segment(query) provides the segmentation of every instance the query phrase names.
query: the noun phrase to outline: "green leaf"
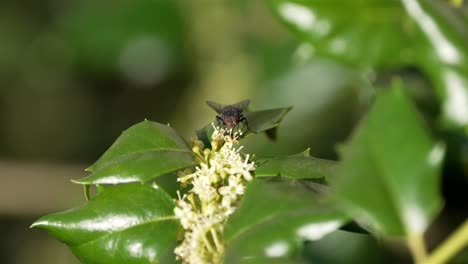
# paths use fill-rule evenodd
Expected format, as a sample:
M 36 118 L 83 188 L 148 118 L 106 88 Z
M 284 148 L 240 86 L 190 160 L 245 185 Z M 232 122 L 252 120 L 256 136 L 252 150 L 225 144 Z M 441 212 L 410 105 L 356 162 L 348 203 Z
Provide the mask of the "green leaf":
M 341 151 L 342 162 L 338 171 L 338 176 L 332 180 L 332 185 L 335 189 L 337 197 L 346 204 L 349 211 L 356 219 L 363 219 L 368 222 L 379 232 L 389 235 L 421 235 L 439 211 L 442 203 L 439 191 L 439 173 L 444 152 L 444 148 L 432 140 L 415 108 L 406 96 L 398 84 L 389 91 L 379 94 L 370 112 L 357 129 L 349 142 Z
M 264 158 L 259 160 L 259 165 L 255 172 L 255 176 L 258 177 L 279 176 L 291 179 L 318 179 L 327 180 L 335 175 L 338 163 L 335 161 L 315 158 L 310 156 L 309 149 L 299 154 L 287 157 Z
M 347 1 L 335 2 L 319 0 L 269 0 L 270 5 L 277 16 L 293 31 L 303 40 L 307 41 L 315 54 L 326 55 L 343 61 L 362 66 L 373 65 L 392 65 L 404 63 L 412 58 L 412 51 L 402 52 L 410 43 L 411 37 L 408 29 L 404 27 L 409 21 L 398 1 L 379 0 Z
M 321 202 L 317 196 L 294 181 L 266 181 L 262 179 L 256 179 L 248 185 L 246 193 L 238 209 L 229 219 L 225 228 L 226 254 L 225 263 L 239 263 L 248 257 L 249 261 L 241 263 L 268 263 L 275 260 L 281 259 L 281 263 L 287 263 L 295 257 L 301 248 L 303 240 L 317 240 L 329 233 L 339 228 L 348 220 L 346 216 L 331 206 Z
M 252 130 L 255 133 L 266 132 L 277 127 L 283 118 L 293 107 L 288 107 L 286 108 L 281 108 L 264 110 L 256 111 L 247 111 L 244 115 L 248 123 L 248 129 L 246 124 L 240 126 L 244 133 L 244 137 L 252 134 Z M 207 146 L 211 146 L 211 136 L 214 130 L 212 125 L 209 124 L 196 131 L 197 137 Z
M 135 125 L 123 132 L 113 145 L 105 152 L 101 158 L 88 169 L 92 174 L 82 179 L 73 182 L 82 184 L 113 184 L 135 182 L 145 182 L 162 175 L 182 169 L 193 164 L 193 158 L 191 150 L 185 141 L 169 126 L 145 120 L 145 121 Z
M 442 105 L 443 120 L 449 125 L 468 126 L 468 79 L 464 73 L 468 72 L 468 52 L 466 45 L 468 38 L 468 27 L 460 14 L 446 4 L 436 1 L 406 0 L 397 1 L 393 0 L 378 0 L 342 1 L 338 3 L 320 0 L 268 0 L 275 14 L 302 40 L 306 42 L 302 45 L 313 54 L 330 57 L 362 68 L 374 67 L 378 69 L 399 68 L 411 65 L 419 67 L 433 82 L 438 98 Z
M 155 263 L 171 248 L 176 240 L 178 229 L 178 223 L 173 216 L 174 202 L 164 191 L 156 186 L 136 184 L 128 184 L 105 188 L 95 197 L 83 206 L 45 216 L 36 221 L 31 227 L 45 229 L 54 237 L 67 244 L 79 259 L 84 263 Z
M 463 128 L 468 126 L 468 78 L 466 74 L 468 71 L 468 50 L 466 44 L 468 41 L 468 29 L 466 21 L 462 20 L 461 15 L 456 13 L 458 9 L 453 9 L 449 6 L 438 1 L 402 0 L 402 3 L 408 15 L 416 26 L 418 35 L 422 38 L 420 45 L 413 48 L 417 53 L 416 64 L 426 73 L 433 83 L 437 94 L 441 103 L 442 117 L 445 125 L 450 128 L 454 126 Z
M 257 133 L 263 132 L 271 129 L 277 127 L 283 118 L 293 107 L 288 107 L 286 108 L 282 108 L 265 110 L 255 111 L 249 111 L 245 113 L 245 117 L 247 120 L 249 129 Z M 248 134 L 251 131 L 247 131 Z

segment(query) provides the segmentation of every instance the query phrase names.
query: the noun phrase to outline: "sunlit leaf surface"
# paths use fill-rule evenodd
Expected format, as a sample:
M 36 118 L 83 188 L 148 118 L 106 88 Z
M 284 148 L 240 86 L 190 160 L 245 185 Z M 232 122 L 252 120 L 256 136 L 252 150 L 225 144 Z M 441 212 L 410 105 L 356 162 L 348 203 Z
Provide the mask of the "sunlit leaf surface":
M 315 53 L 326 55 L 355 64 L 364 65 L 374 64 L 385 65 L 398 64 L 410 60 L 413 55 L 410 50 L 404 53 L 400 52 L 405 48 L 412 37 L 407 30 L 395 30 L 403 28 L 404 24 L 410 22 L 399 2 L 390 0 L 380 0 L 348 1 L 334 2 L 319 0 L 269 0 L 275 13 L 288 27 L 299 35 L 303 40 L 307 41 Z
M 317 240 L 341 227 L 348 220 L 346 216 L 337 210 L 333 206 L 324 204 L 315 194 L 294 181 L 257 179 L 248 186 L 247 191 L 238 209 L 229 219 L 225 229 L 225 238 L 227 245 L 225 263 L 277 263 L 289 263 L 298 257 L 297 255 L 302 246 L 302 242 L 306 240 Z
M 364 219 L 369 222 L 379 231 L 388 235 L 422 234 L 440 210 L 442 203 L 439 188 L 439 173 L 445 148 L 431 139 L 420 117 L 412 104 L 398 85 L 378 96 L 369 114 L 362 122 L 348 144 L 341 151 L 343 160 L 337 176 L 332 182 L 338 198 L 342 200 L 352 214 L 359 219 Z
M 171 198 L 161 189 L 156 186 L 136 184 L 129 184 L 119 186 L 104 188 L 100 194 L 80 207 L 42 217 L 34 223 L 32 227 L 44 229 L 56 238 L 68 245 L 78 258 L 84 263 L 155 263 L 164 255 L 170 254 L 166 250 L 171 249 L 176 239 L 178 223 L 173 216 L 173 209 L 175 205 Z
M 193 158 L 191 150 L 185 141 L 169 126 L 145 120 L 145 121 L 135 125 L 123 132 L 113 145 L 104 153 L 102 157 L 87 170 L 91 172 L 90 176 L 76 181 L 77 183 L 86 184 L 113 184 L 133 182 L 145 182 L 159 176 L 182 169 L 193 164 Z
M 285 157 L 265 158 L 258 160 L 258 167 L 255 171 L 256 178 L 257 177 L 280 176 L 292 179 L 311 179 L 326 180 L 334 175 L 335 175 L 338 163 L 335 161 L 315 158 L 310 156 L 308 150 L 304 152 L 296 155 Z
M 293 31 L 304 41 L 302 49 L 308 49 L 310 54 L 327 56 L 363 68 L 372 67 L 378 69 L 393 67 L 400 68 L 409 65 L 418 67 L 427 74 L 433 83 L 442 106 L 443 119 L 449 124 L 463 126 L 468 124 L 468 79 L 466 75 L 468 71 L 468 56 L 466 48 L 468 41 L 468 30 L 460 14 L 456 14 L 457 10 L 453 9 L 446 3 L 438 1 L 404 0 L 399 1 L 385 0 L 343 1 L 338 3 L 330 1 L 316 0 L 268 0 L 275 14 Z

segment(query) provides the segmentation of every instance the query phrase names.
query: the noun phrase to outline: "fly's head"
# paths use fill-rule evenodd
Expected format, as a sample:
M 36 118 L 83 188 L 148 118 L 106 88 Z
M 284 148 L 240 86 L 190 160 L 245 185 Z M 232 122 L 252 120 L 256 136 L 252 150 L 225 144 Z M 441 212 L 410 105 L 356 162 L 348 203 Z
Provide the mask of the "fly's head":
M 238 126 L 238 124 L 244 121 L 247 121 L 243 115 L 243 112 L 251 101 L 247 99 L 231 105 L 224 105 L 210 101 L 207 101 L 207 103 L 211 108 L 217 112 L 216 121 L 217 119 L 218 124 L 224 126 L 227 130 L 232 131 Z

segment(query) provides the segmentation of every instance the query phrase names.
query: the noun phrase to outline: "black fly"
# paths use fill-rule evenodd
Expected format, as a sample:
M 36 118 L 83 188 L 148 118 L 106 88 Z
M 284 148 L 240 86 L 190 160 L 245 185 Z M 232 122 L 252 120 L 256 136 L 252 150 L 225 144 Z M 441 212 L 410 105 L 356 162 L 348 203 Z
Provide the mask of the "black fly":
M 249 98 L 239 102 L 235 104 L 229 105 L 224 105 L 210 101 L 207 101 L 208 106 L 210 106 L 217 114 L 216 119 L 219 125 L 224 125 L 224 127 L 231 131 L 231 137 L 233 129 L 240 123 L 245 122 L 248 130 L 250 130 L 248 126 L 247 119 L 243 116 L 243 112 L 247 107 L 250 102 Z

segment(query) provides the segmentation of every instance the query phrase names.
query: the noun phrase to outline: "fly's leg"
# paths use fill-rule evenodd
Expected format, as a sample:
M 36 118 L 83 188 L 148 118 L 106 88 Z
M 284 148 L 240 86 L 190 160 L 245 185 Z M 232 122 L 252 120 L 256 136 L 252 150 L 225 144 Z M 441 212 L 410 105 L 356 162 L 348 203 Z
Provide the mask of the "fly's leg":
M 224 125 L 224 122 L 222 117 L 218 115 L 216 117 L 217 125 L 219 126 Z
M 246 126 L 246 127 L 250 132 L 255 133 L 256 133 L 255 131 L 251 130 L 248 124 L 248 122 L 246 118 L 242 115 L 241 115 L 239 120 L 239 124 L 240 122 L 244 122 Z

